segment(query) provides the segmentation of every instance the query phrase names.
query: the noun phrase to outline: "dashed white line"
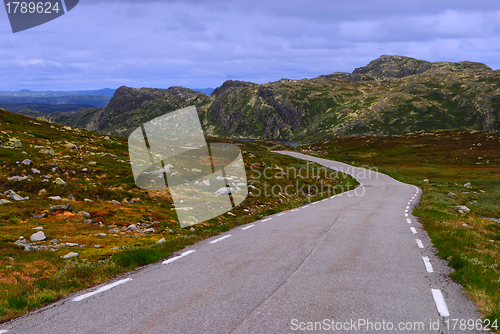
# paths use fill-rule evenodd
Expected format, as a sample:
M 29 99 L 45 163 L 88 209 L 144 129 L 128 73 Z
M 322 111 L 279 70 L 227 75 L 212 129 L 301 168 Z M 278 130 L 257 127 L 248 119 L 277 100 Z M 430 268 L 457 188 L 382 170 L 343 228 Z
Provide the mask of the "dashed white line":
M 422 249 L 424 248 L 424 246 L 421 240 L 419 239 L 415 239 L 418 247 Z
M 318 204 L 318 202 L 314 202 L 314 203 L 311 204 L 314 205 Z
M 3 334 L 9 332 L 9 330 L 0 330 L 0 334 Z
M 300 209 L 295 209 L 291 210 L 291 212 L 295 212 L 299 210 Z
M 405 207 L 407 208 L 405 209 L 409 209 L 409 205 Z
M 407 223 L 410 224 L 412 223 L 410 219 L 408 217 L 407 219 Z
M 417 234 L 417 232 L 415 228 L 413 227 L 411 227 L 410 230 L 411 230 L 413 234 Z
M 181 253 L 181 255 L 168 259 L 162 262 L 162 264 L 168 264 L 177 260 L 194 252 L 196 251 L 194 250 L 191 250 Z
M 214 244 L 229 237 L 231 237 L 231 235 L 227 235 L 225 236 L 224 236 L 215 240 L 210 242 L 212 244 Z
M 408 213 L 405 213 L 405 216 L 408 217 Z
M 407 210 L 406 208 L 405 213 L 408 213 L 408 209 Z
M 262 222 L 265 222 L 270 220 L 273 218 L 269 218 L 262 220 Z
M 252 225 L 242 228 L 241 230 L 245 230 L 255 226 L 255 225 L 252 224 Z
M 310 206 L 308 205 L 306 206 L 302 207 L 304 208 L 308 208 Z
M 328 200 L 328 198 L 327 198 L 326 198 L 321 201 L 323 202 Z
M 450 315 L 448 310 L 443 296 L 441 291 L 437 289 L 431 289 L 432 291 L 433 297 L 437 307 L 438 311 L 442 317 L 449 317 Z
M 423 259 L 427 272 L 431 273 L 435 272 L 433 270 L 432 264 L 430 262 L 429 258 L 426 256 L 421 258 Z
M 133 279 L 129 278 L 128 278 L 104 286 L 92 292 L 81 295 L 77 297 L 73 298 L 73 301 L 80 301 L 87 298 L 102 292 L 112 289 L 112 288 L 125 283 Z
M 284 212 L 279 214 L 276 216 L 281 216 L 287 214 Z

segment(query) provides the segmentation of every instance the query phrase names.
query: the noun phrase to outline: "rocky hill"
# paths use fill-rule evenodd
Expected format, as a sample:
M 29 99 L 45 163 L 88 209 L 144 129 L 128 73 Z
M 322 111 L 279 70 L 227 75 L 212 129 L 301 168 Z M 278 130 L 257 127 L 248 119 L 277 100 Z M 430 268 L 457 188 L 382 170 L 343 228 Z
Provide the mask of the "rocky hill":
M 118 88 L 108 107 L 82 110 L 76 112 L 51 115 L 52 120 L 63 124 L 81 127 L 107 134 L 127 135 L 140 124 L 169 111 L 189 105 L 196 105 L 207 135 L 237 138 L 268 138 L 316 141 L 328 138 L 356 135 L 398 135 L 421 130 L 452 129 L 485 130 L 500 130 L 500 71 L 494 71 L 484 64 L 469 62 L 429 62 L 401 56 L 383 56 L 350 73 L 335 73 L 311 79 L 295 80 L 285 79 L 261 85 L 242 81 L 227 81 L 209 96 L 186 88 L 152 89 L 148 88 L 136 89 L 124 87 Z

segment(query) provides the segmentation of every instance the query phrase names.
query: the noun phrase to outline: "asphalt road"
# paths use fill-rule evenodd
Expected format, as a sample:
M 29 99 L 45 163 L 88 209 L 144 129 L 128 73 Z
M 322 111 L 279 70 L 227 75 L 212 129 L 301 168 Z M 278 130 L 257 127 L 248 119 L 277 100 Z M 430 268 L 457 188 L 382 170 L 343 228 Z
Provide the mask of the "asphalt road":
M 411 214 L 412 208 L 418 203 L 420 190 L 413 186 L 401 183 L 385 175 L 331 161 L 294 153 L 287 153 L 293 156 L 314 161 L 352 174 L 363 184 L 357 189 L 240 227 L 218 236 L 188 247 L 165 263 L 149 265 L 98 287 L 83 291 L 0 327 L 0 332 L 29 334 L 112 333 L 317 333 L 327 332 L 348 333 L 473 333 L 480 332 L 447 328 L 446 319 L 452 327 L 455 319 L 479 319 L 474 306 L 458 285 L 448 278 L 449 268 L 435 256 L 431 243 L 421 226 Z

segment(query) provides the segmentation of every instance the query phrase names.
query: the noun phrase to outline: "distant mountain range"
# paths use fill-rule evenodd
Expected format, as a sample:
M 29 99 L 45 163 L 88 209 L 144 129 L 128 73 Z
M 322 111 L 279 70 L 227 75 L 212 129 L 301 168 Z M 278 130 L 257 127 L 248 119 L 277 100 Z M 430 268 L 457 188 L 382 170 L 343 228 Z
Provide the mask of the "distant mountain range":
M 44 112 L 39 108 L 49 108 L 41 106 L 42 104 L 55 105 L 69 104 L 84 105 L 87 107 L 105 107 L 113 96 L 116 90 L 107 88 L 103 89 L 97 90 L 73 91 L 33 91 L 29 90 L 11 91 L 0 91 L 0 102 L 12 104 L 37 104 L 39 109 L 32 109 L 40 112 Z M 69 108 L 72 110 L 78 110 L 73 107 Z M 5 109 L 9 110 L 7 106 Z
M 401 56 L 382 56 L 364 67 L 358 68 L 351 73 L 339 72 L 310 79 L 296 80 L 285 79 L 261 85 L 242 81 L 227 81 L 208 95 L 181 86 L 164 89 L 119 87 L 107 107 L 87 109 L 71 112 L 50 114 L 54 121 L 103 133 L 126 136 L 140 124 L 170 111 L 190 105 L 196 105 L 205 131 L 207 135 L 237 138 L 262 138 L 289 139 L 303 141 L 316 141 L 334 137 L 360 135 L 398 135 L 421 130 L 447 129 L 500 130 L 500 72 L 480 63 L 466 62 L 429 62 Z

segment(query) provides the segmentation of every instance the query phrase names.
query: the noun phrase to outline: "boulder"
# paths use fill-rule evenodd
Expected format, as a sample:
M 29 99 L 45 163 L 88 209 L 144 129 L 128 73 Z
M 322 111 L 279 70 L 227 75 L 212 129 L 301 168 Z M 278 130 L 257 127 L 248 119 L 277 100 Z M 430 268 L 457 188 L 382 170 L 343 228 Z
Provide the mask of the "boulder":
M 34 242 L 42 241 L 46 239 L 46 237 L 43 231 L 39 231 L 39 232 L 33 234 L 30 238 L 31 241 Z
M 29 159 L 26 159 L 21 162 L 21 163 L 25 165 L 31 165 L 32 163 L 33 162 Z
M 80 254 L 75 252 L 71 252 L 69 253 L 64 256 L 61 257 L 64 259 L 66 259 L 75 257 L 79 258 L 80 256 Z
M 460 205 L 456 207 L 461 213 L 470 213 L 470 209 L 467 207 L 463 205 Z
M 465 188 L 470 188 L 468 189 L 472 188 L 471 182 L 468 182 L 465 184 L 464 185 Z
M 32 169 L 32 173 L 36 174 L 40 174 L 42 172 L 40 170 L 33 168 Z
M 9 191 L 4 192 L 4 196 L 6 196 L 10 198 L 15 201 L 20 201 L 29 200 L 29 197 L 26 197 L 24 198 L 17 194 L 12 190 L 7 190 Z
M 53 212 L 58 211 L 66 211 L 73 212 L 73 208 L 71 204 L 64 204 L 60 205 L 56 205 L 49 208 L 49 211 Z
M 54 150 L 51 148 L 44 148 L 39 151 L 39 152 L 43 154 L 47 154 L 54 155 L 56 154 Z
M 13 203 L 11 201 L 4 199 L 0 199 L 0 205 L 9 203 Z
M 66 185 L 66 182 L 60 178 L 57 178 L 54 182 L 55 184 L 60 185 Z

